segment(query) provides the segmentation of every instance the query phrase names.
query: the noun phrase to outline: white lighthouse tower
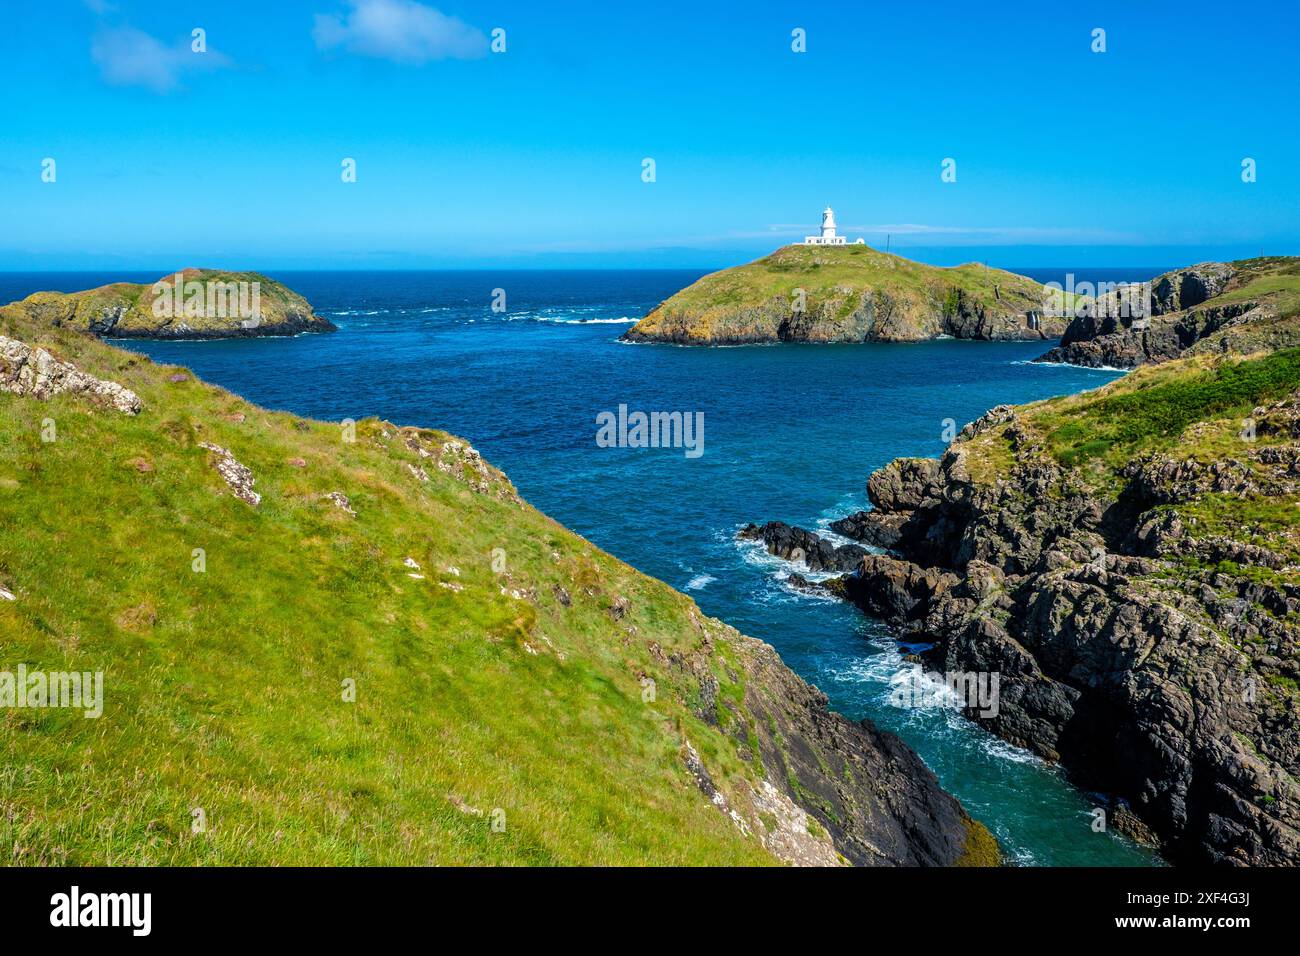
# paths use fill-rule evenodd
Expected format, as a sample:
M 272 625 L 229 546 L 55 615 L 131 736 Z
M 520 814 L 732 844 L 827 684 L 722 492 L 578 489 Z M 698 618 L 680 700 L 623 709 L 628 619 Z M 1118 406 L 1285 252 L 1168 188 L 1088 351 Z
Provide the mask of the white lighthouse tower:
M 829 245 L 838 246 L 847 244 L 847 237 L 837 235 L 833 209 L 828 206 L 823 210 L 820 235 L 812 236 L 806 236 L 803 242 L 804 245 Z M 859 238 L 858 243 L 863 242 Z
M 823 212 L 823 217 L 821 229 L 821 237 L 824 243 L 831 244 L 839 244 L 835 241 L 844 242 L 842 238 L 836 236 L 836 227 L 833 210 L 829 205 Z

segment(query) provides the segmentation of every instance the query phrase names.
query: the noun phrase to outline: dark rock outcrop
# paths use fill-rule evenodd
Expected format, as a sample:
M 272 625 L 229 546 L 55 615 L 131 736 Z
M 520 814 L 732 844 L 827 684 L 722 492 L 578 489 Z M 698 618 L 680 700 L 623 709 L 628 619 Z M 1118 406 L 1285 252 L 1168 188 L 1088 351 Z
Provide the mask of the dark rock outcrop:
M 983 826 L 971 820 L 915 752 L 896 736 L 865 721 L 858 723 L 828 709 L 826 696 L 787 669 L 771 646 L 753 642 L 758 651 L 752 655 L 746 690 L 746 708 L 754 715 L 761 759 L 775 785 L 826 829 L 840 854 L 856 865 L 997 865 L 997 844 Z
M 837 546 L 804 529 L 788 525 L 784 522 L 774 521 L 760 526 L 750 523 L 737 534 L 742 539 L 762 541 L 769 553 L 795 563 L 802 563 L 811 571 L 850 571 L 867 553 L 864 548 L 854 545 Z

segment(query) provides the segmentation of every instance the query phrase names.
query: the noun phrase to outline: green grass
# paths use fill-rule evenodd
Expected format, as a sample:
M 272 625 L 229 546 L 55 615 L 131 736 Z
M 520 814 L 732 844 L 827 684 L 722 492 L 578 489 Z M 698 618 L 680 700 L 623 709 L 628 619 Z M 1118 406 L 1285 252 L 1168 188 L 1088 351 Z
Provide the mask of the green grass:
M 1241 302 L 1268 301 L 1281 319 L 1300 314 L 1300 257 L 1265 257 L 1233 262 L 1232 266 L 1239 272 L 1227 290 L 1204 304 L 1205 308 Z
M 1122 466 L 1136 450 L 1154 450 L 1174 442 L 1191 423 L 1219 418 L 1246 416 L 1259 404 L 1284 397 L 1300 385 L 1300 349 L 1289 349 L 1256 359 L 1223 361 L 1210 367 L 1167 366 L 1127 377 L 1112 387 L 1089 394 L 1058 411 L 1045 410 L 1035 417 L 1037 427 L 1044 433 L 1051 452 L 1064 465 L 1077 466 L 1098 458 L 1113 469 Z
M 761 864 L 775 861 L 702 796 L 680 758 L 685 739 L 698 749 L 718 786 L 743 808 L 747 783 L 763 771 L 738 753 L 753 737 L 706 724 L 691 712 L 699 684 L 667 657 L 702 659 L 721 684 L 720 699 L 742 709 L 747 646 L 697 613 L 692 601 L 598 550 L 521 502 L 497 472 L 487 495 L 416 457 L 393 426 L 372 420 L 359 423 L 356 443 L 343 443 L 339 426 L 268 412 L 194 379 L 170 383 L 174 371 L 63 330 L 40 329 L 13 313 L 0 316 L 0 328 L 137 391 L 146 408 L 134 419 L 66 395 L 44 403 L 0 394 L 0 582 L 19 598 L 0 602 L 0 668 L 104 671 L 106 711 L 97 721 L 61 709 L 0 711 L 0 862 L 20 864 Z M 223 445 L 254 472 L 263 502 L 255 509 L 232 497 L 199 441 Z M 350 496 L 355 519 L 321 498 L 334 490 Z M 606 609 L 620 596 L 629 601 L 627 616 L 616 622 Z M 642 674 L 658 682 L 655 702 L 642 702 Z M 47 417 L 57 423 L 57 442 L 39 440 Z M 420 440 L 436 450 L 449 436 L 427 430 Z M 207 832 L 192 833 L 193 808 L 206 814 Z M 191 570 L 195 548 L 206 551 L 206 573 Z M 356 703 L 343 701 L 343 680 L 356 681 Z M 423 464 L 432 481 L 415 480 L 406 465 Z M 490 828 L 495 808 L 505 811 L 505 832 Z M 492 569 L 497 547 L 505 550 L 506 573 Z M 418 561 L 424 580 L 410 578 L 405 557 Z M 502 594 L 503 588 L 535 593 L 536 601 Z M 568 608 L 555 597 L 556 586 L 572 596 Z

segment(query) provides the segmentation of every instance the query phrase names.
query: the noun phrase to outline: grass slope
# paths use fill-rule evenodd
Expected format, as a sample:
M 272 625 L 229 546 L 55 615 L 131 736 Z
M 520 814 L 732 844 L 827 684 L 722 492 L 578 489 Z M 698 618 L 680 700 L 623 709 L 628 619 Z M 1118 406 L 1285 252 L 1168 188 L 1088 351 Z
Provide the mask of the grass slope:
M 78 393 L 0 398 L 0 672 L 103 672 L 104 715 L 87 720 L 80 709 L 0 708 L 0 862 L 14 864 L 552 864 L 997 863 L 997 842 L 961 809 L 903 742 L 824 711 L 825 700 L 784 667 L 773 650 L 700 613 L 693 601 L 600 551 L 519 500 L 508 480 L 463 443 L 442 432 L 367 420 L 348 428 L 261 409 L 188 373 L 114 348 L 30 308 L 30 300 L 0 309 L 0 332 L 135 392 L 144 408 L 133 417 Z M 242 486 L 223 448 L 251 472 L 259 502 Z
M 139 393 L 145 410 L 133 418 L 63 395 L 46 402 L 0 395 L 0 583 L 17 597 L 0 603 L 0 668 L 105 671 L 105 713 L 96 721 L 66 710 L 8 709 L 0 712 L 0 861 L 17 864 L 334 864 L 568 863 L 757 864 L 775 861 L 700 794 L 681 759 L 685 739 L 698 750 L 717 784 L 735 800 L 762 770 L 738 757 L 737 711 L 719 707 L 721 726 L 704 723 L 691 708 L 699 686 L 652 654 L 706 655 L 724 701 L 741 701 L 747 642 L 700 616 L 692 601 L 601 552 L 515 498 L 506 479 L 447 452 L 449 436 L 361 421 L 354 444 L 342 442 L 340 426 L 262 410 L 220 389 L 66 330 L 38 328 L 26 310 L 0 310 L 0 332 L 36 344 Z M 199 441 L 223 445 L 254 472 L 263 501 L 256 509 L 232 496 Z M 336 490 L 349 496 L 355 518 L 321 497 Z M 643 703 L 642 674 L 658 680 L 657 700 Z M 356 703 L 344 702 L 341 681 L 356 680 Z M 194 808 L 203 808 L 207 830 L 191 832 Z M 56 442 L 39 438 L 46 419 L 57 424 Z M 505 832 L 490 828 L 494 808 L 505 811 Z M 192 570 L 197 548 L 206 551 L 206 573 Z M 493 569 L 496 548 L 504 549 L 504 572 Z M 435 451 L 423 460 L 406 440 Z M 621 620 L 608 608 L 626 600 Z

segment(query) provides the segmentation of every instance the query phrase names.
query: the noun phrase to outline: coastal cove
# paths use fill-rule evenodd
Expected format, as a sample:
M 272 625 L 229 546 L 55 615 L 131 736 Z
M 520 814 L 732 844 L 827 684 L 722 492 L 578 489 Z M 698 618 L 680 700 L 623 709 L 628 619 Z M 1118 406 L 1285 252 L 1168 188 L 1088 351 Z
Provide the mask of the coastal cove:
M 832 707 L 853 718 L 868 717 L 912 745 L 965 807 L 995 833 L 1012 863 L 1122 865 L 1154 862 L 1144 850 L 1090 828 L 1092 801 L 1067 785 L 1060 774 L 946 711 L 905 711 L 888 705 L 889 679 L 904 663 L 886 628 L 835 602 L 795 592 L 783 582 L 793 568 L 734 537 L 745 522 L 777 519 L 815 529 L 865 506 L 865 476 L 896 456 L 939 454 L 945 421 L 970 422 L 995 404 L 1026 401 L 1098 387 L 1118 376 L 1112 371 L 1028 364 L 1043 351 L 1043 343 L 943 341 L 905 344 L 753 346 L 699 349 L 619 343 L 618 334 L 699 272 L 286 273 L 275 275 L 339 328 L 337 333 L 292 338 L 118 343 L 161 361 L 186 365 L 204 378 L 260 404 L 322 419 L 380 416 L 401 424 L 434 426 L 468 438 L 538 508 L 628 563 L 692 595 L 705 611 L 772 645 L 795 671 L 829 695 Z M 600 447 L 596 419 L 621 407 L 703 414 L 709 438 L 697 458 L 669 448 Z M 80 289 L 119 279 L 148 282 L 158 275 L 0 275 L 3 302 L 43 289 Z M 500 315 L 490 309 L 493 288 L 506 289 L 509 309 Z M 1107 278 L 1145 279 L 1161 270 L 1137 269 Z M 1039 272 L 1038 281 L 1064 278 Z

